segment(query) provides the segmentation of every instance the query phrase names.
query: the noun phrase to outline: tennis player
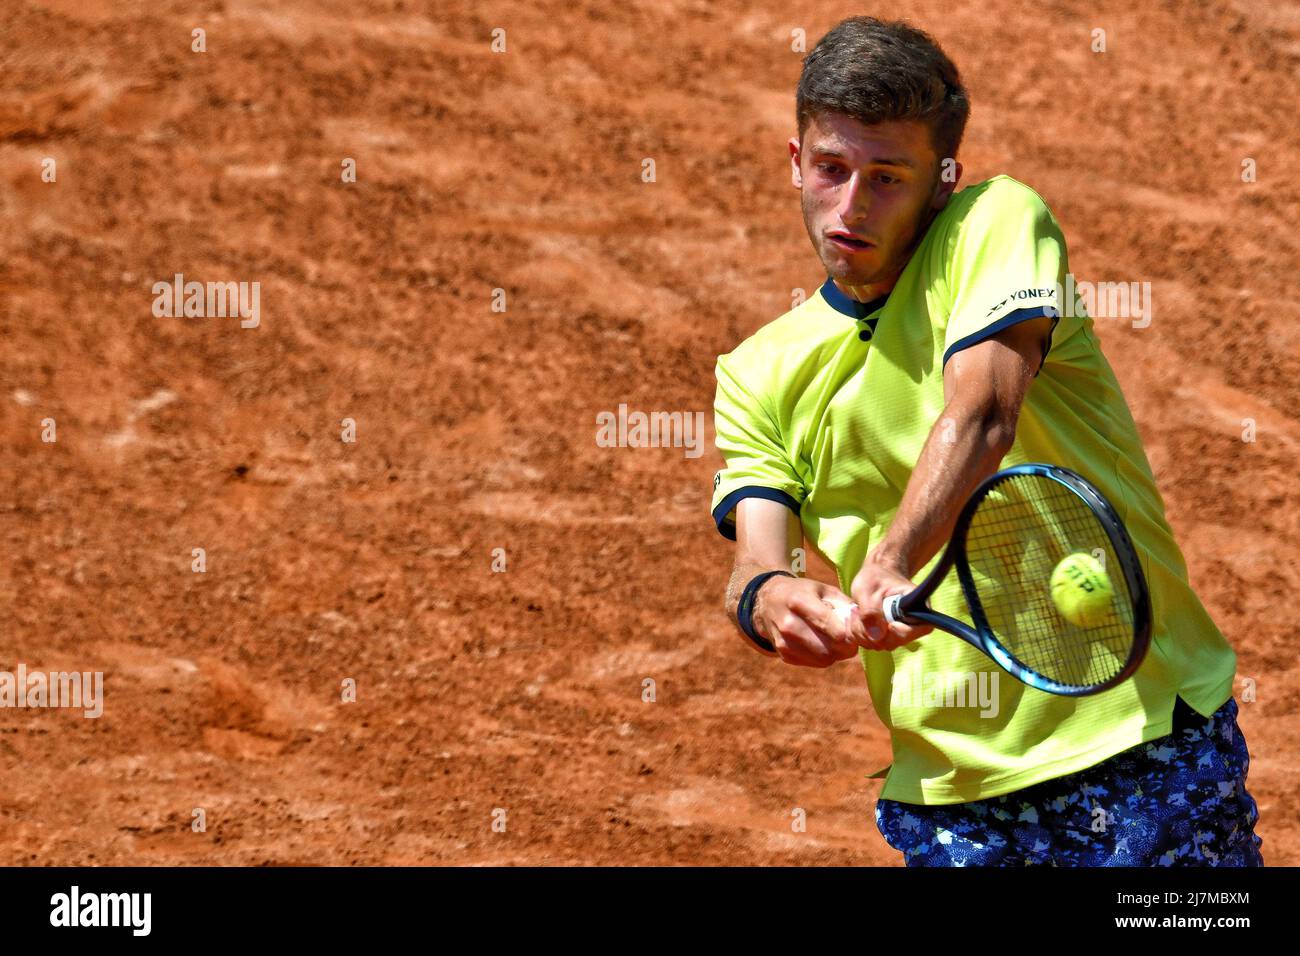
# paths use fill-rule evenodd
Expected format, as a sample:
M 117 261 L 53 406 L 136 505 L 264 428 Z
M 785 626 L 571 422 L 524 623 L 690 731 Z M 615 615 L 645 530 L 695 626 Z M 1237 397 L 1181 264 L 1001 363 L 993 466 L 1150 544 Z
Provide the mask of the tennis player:
M 828 276 L 816 293 L 716 360 L 715 438 L 726 465 L 714 478 L 713 515 L 719 530 L 738 544 L 726 606 L 753 647 L 789 664 L 822 668 L 858 655 L 879 717 L 890 732 L 893 756 L 876 811 L 876 825 L 908 865 L 1262 865 L 1256 803 L 1245 789 L 1249 758 L 1232 696 L 1236 655 L 1194 593 L 1133 418 L 1085 310 L 1062 300 L 1068 271 L 1066 243 L 1056 219 L 1037 192 L 1005 174 L 961 189 L 956 156 L 970 108 L 957 69 L 929 36 L 905 24 L 854 16 L 833 28 L 806 57 L 797 91 L 797 131 L 788 146 L 806 228 Z M 1094 697 L 1048 695 L 1013 680 L 963 640 L 882 619 L 884 598 L 911 590 L 942 552 L 961 506 L 980 481 L 1001 467 L 1032 461 L 1064 465 L 1093 482 L 1116 507 L 1136 546 L 1150 587 L 1154 618 L 1152 650 L 1132 680 Z M 839 588 L 792 574 L 792 556 L 805 540 L 837 570 Z M 936 611 L 964 617 L 956 581 L 948 581 L 930 600 Z M 845 626 L 826 601 L 860 606 Z

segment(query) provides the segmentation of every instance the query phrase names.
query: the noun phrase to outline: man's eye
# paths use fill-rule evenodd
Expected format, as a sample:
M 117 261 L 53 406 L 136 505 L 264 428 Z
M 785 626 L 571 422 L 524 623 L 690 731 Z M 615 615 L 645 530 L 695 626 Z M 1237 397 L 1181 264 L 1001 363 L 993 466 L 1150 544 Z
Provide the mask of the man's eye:
M 891 176 L 887 174 L 878 174 L 877 180 L 883 184 L 887 185 L 891 185 L 899 182 L 900 180 L 896 177 Z
M 822 163 L 824 164 L 818 164 L 817 168 L 822 171 L 829 173 L 837 172 L 837 167 L 833 164 Z

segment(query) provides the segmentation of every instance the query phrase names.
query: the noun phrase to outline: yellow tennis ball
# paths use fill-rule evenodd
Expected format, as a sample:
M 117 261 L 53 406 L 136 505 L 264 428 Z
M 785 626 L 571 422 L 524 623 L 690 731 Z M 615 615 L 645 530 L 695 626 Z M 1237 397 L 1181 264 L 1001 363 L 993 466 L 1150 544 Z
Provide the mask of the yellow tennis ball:
M 1056 607 L 1065 619 L 1081 627 L 1091 627 L 1102 623 L 1111 615 L 1114 593 L 1110 580 L 1101 563 L 1091 555 L 1083 552 L 1076 552 L 1067 556 L 1055 567 L 1050 580 L 1051 596 Z

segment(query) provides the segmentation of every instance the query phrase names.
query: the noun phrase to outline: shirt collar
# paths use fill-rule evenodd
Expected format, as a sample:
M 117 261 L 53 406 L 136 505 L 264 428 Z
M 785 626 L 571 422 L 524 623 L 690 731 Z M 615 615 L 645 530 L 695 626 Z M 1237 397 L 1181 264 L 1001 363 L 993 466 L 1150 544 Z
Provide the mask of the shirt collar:
M 863 303 L 847 295 L 838 288 L 829 276 L 819 291 L 829 305 L 837 311 L 856 320 L 862 320 L 884 307 L 889 297 L 888 293 L 869 302 Z

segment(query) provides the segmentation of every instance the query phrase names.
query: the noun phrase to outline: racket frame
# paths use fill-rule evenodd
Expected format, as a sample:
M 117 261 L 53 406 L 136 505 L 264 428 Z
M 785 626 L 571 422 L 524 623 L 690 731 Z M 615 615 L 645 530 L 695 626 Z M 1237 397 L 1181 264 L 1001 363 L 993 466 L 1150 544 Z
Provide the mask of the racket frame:
M 1122 521 L 1109 501 L 1081 475 L 1065 467 L 1038 463 L 1028 463 L 1005 468 L 984 479 L 963 506 L 941 560 L 912 592 L 888 597 L 883 604 L 886 621 L 930 625 L 965 640 L 1023 683 L 1045 692 L 1066 696 L 1081 696 L 1099 693 L 1124 681 L 1138 669 L 1148 650 L 1151 639 L 1151 611 L 1149 590 L 1135 549 Z M 1029 669 L 1017 662 L 995 635 L 984 613 L 965 552 L 966 537 L 977 508 L 993 487 L 1020 474 L 1051 478 L 1078 496 L 1091 509 L 1108 537 L 1133 601 L 1134 640 L 1124 666 L 1114 676 L 1099 684 L 1079 685 L 1061 683 Z M 954 566 L 974 625 L 932 610 L 926 602 Z

